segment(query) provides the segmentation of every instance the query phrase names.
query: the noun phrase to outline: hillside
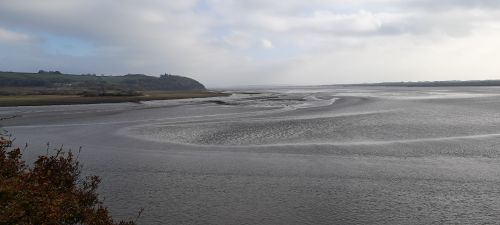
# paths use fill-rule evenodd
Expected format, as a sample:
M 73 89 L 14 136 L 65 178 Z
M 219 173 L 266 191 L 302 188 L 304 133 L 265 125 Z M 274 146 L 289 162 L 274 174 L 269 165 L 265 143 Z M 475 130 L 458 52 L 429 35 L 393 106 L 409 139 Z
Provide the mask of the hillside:
M 35 90 L 48 92 L 53 91 L 72 93 L 75 92 L 102 92 L 119 91 L 123 92 L 159 90 L 163 91 L 196 90 L 205 90 L 204 85 L 193 79 L 181 76 L 167 74 L 156 77 L 139 74 L 132 74 L 121 76 L 100 76 L 88 74 L 82 75 L 64 74 L 58 71 L 40 71 L 37 73 L 6 72 L 0 72 L 0 86 L 3 92 L 11 92 L 10 89 L 23 90 Z
M 7 106 L 27 106 L 50 105 L 87 104 L 106 103 L 135 102 L 189 98 L 201 98 L 227 96 L 230 94 L 206 90 L 203 84 L 193 79 L 181 76 L 165 74 L 158 77 L 149 76 L 140 74 L 132 74 L 121 76 L 99 76 L 91 74 L 78 75 L 68 74 L 64 74 L 58 71 L 40 71 L 36 73 L 6 72 L 0 72 L 0 107 Z

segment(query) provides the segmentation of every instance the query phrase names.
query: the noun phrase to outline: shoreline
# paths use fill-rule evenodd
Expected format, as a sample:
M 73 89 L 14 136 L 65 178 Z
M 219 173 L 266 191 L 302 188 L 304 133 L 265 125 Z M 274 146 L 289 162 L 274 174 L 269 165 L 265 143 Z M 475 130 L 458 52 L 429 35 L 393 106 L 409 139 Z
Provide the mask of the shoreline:
M 136 102 L 158 100 L 167 100 L 182 99 L 197 98 L 220 97 L 229 96 L 230 94 L 221 92 L 211 91 L 151 91 L 149 92 L 145 92 L 144 95 L 138 96 L 105 96 L 87 97 L 76 95 L 24 95 L 4 96 L 0 96 L 0 107 L 32 106 L 63 105 L 90 104 L 113 103 Z

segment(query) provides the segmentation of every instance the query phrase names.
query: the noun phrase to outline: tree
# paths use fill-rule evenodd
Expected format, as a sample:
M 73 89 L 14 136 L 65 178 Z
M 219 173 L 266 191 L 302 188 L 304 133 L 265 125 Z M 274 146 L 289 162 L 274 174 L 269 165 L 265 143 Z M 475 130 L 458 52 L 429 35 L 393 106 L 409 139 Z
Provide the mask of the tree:
M 39 69 L 38 74 L 60 74 L 58 75 L 62 74 L 61 72 L 56 70 L 57 71 L 50 71 L 40 70 Z
M 22 159 L 22 152 L 20 148 L 13 148 L 11 138 L 1 134 L 0 139 L 0 224 L 24 225 L 33 224 L 67 224 L 98 225 L 135 225 L 133 221 L 114 222 L 107 209 L 99 199 L 96 192 L 100 179 L 96 176 L 81 178 L 81 166 L 71 151 L 65 152 L 59 148 L 54 154 L 40 155 L 31 168 Z

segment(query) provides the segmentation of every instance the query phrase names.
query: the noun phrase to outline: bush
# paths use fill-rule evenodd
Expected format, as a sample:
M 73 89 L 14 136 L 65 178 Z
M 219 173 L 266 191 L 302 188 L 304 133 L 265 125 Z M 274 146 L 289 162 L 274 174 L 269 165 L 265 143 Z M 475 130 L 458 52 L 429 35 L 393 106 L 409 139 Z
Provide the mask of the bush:
M 10 138 L 0 135 L 0 224 L 14 224 L 19 225 L 38 224 L 42 225 L 49 224 L 116 225 L 134 225 L 132 221 L 127 222 L 123 221 L 117 223 L 113 221 L 107 209 L 99 199 L 96 191 L 101 178 L 95 176 L 81 178 L 81 166 L 71 151 L 63 152 L 61 148 L 53 154 L 40 156 L 30 168 L 22 159 L 22 153 L 20 148 L 11 148 L 12 142 Z

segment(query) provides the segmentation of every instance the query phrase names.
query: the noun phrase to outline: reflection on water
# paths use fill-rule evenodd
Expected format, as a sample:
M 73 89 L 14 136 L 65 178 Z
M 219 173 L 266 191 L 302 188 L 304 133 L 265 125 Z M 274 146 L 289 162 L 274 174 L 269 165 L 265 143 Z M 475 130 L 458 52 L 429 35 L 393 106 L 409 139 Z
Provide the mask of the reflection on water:
M 18 115 L 4 125 L 17 137 L 17 143 L 27 142 L 32 146 L 41 146 L 48 141 L 54 146 L 64 144 L 69 148 L 83 147 L 81 158 L 87 172 L 100 175 L 103 179 L 101 191 L 112 212 L 120 218 L 132 217 L 141 207 L 146 209 L 139 221 L 145 224 L 438 224 L 448 223 L 469 224 L 497 223 L 500 218 L 500 162 L 499 158 L 500 134 L 500 88 L 392 88 L 324 87 L 284 88 L 257 90 L 234 90 L 231 97 L 153 102 L 72 106 L 12 107 L 0 109 L 0 115 Z M 46 150 L 33 147 L 25 154 L 29 158 Z

